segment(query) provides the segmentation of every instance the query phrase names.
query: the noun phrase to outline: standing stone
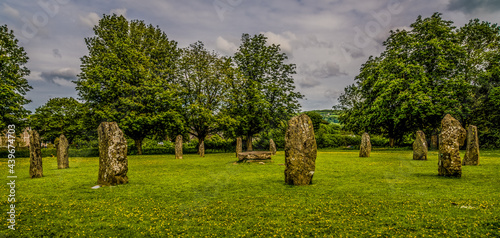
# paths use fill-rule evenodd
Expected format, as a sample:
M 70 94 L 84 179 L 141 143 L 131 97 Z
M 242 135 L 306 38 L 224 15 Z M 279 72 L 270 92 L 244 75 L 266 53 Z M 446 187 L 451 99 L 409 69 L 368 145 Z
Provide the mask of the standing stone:
M 237 137 L 236 140 L 236 157 L 238 157 L 238 154 L 242 152 L 242 139 L 241 137 Z
M 420 130 L 416 132 L 416 138 L 413 144 L 413 159 L 416 160 L 427 160 L 427 155 L 428 151 L 427 144 L 424 132 Z
M 57 150 L 57 155 L 58 169 L 62 169 L 69 168 L 69 144 L 67 138 L 62 134 L 61 134 L 57 141 L 57 143 L 55 143 Z
M 29 173 L 31 178 L 39 178 L 43 176 L 43 168 L 42 163 L 41 148 L 40 137 L 38 133 L 34 130 L 30 130 L 29 134 L 30 136 L 30 148 L 29 146 L 30 154 L 30 168 Z
M 432 135 L 431 138 L 431 149 L 433 150 L 438 148 L 438 135 Z
M 314 133 L 312 121 L 305 113 L 290 119 L 288 123 L 288 128 L 285 135 L 285 161 L 286 165 L 285 172 L 285 182 L 290 185 L 308 185 L 312 183 L 313 175 L 315 171 L 315 162 L 317 154 L 317 146 Z
M 371 148 L 370 136 L 369 135 L 366 131 L 362 136 L 361 141 L 359 157 L 368 157 L 370 156 Z
M 175 143 L 175 158 L 178 159 L 183 159 L 183 139 L 182 135 L 178 135 L 176 138 Z
M 462 165 L 478 165 L 479 163 L 479 143 L 478 138 L 477 127 L 473 125 L 469 125 L 467 132 L 467 148 Z
M 205 151 L 204 140 L 202 140 L 199 145 L 199 149 L 198 154 L 199 152 L 200 157 L 204 157 L 205 153 Z
M 272 155 L 275 155 L 277 150 L 276 151 L 276 146 L 273 140 L 274 139 L 270 139 L 270 151 Z
M 128 170 L 127 147 L 127 142 L 122 131 L 118 126 L 116 122 L 103 122 L 98 126 L 99 148 L 99 166 L 98 185 L 115 185 L 128 183 L 128 179 L 127 174 Z
M 461 160 L 459 152 L 459 146 L 463 145 L 466 137 L 466 133 L 465 129 L 461 126 L 460 122 L 451 116 L 452 115 L 447 114 L 441 122 L 442 129 L 439 138 L 439 153 L 438 172 L 439 176 L 461 177 L 462 172 L 461 167 Z

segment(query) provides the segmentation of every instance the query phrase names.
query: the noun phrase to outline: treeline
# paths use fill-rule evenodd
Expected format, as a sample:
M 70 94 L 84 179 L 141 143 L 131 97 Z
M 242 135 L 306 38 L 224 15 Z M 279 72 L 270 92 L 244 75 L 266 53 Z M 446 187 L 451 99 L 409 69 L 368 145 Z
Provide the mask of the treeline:
M 339 121 L 345 125 L 345 129 L 359 133 L 365 131 L 371 134 L 380 134 L 392 139 L 397 144 L 402 144 L 407 137 L 412 137 L 417 130 L 422 130 L 429 136 L 439 134 L 440 123 L 445 114 L 451 114 L 463 124 L 464 128 L 468 125 L 477 125 L 479 132 L 479 140 L 482 147 L 500 147 L 500 26 L 475 19 L 460 28 L 453 26 L 453 22 L 442 19 L 439 12 L 428 18 L 418 17 L 408 30 L 391 31 L 388 39 L 384 42 L 385 50 L 377 57 L 371 57 L 363 64 L 354 84 L 347 87 L 339 99 Z

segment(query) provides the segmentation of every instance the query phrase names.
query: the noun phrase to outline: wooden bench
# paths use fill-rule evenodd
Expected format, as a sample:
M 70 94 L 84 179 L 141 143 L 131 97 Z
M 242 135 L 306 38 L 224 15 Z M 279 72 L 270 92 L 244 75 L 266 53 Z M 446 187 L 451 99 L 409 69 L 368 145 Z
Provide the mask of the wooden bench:
M 272 152 L 268 151 L 250 151 L 248 152 L 244 152 L 238 153 L 238 162 L 263 162 L 267 160 L 271 160 Z

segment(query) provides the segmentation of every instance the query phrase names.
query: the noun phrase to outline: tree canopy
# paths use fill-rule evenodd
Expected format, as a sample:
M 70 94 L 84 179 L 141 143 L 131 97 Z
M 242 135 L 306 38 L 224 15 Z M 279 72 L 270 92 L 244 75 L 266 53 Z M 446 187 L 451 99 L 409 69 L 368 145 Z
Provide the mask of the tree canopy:
M 2 103 L 0 106 L 0 130 L 7 128 L 7 126 L 13 124 L 21 127 L 24 123 L 23 119 L 27 117 L 30 112 L 23 107 L 30 102 L 25 96 L 28 91 L 32 88 L 25 77 L 29 75 L 30 71 L 25 65 L 28 61 L 28 58 L 24 49 L 18 45 L 18 41 L 15 37 L 13 31 L 8 29 L 7 25 L 2 25 L 0 28 L 0 100 Z

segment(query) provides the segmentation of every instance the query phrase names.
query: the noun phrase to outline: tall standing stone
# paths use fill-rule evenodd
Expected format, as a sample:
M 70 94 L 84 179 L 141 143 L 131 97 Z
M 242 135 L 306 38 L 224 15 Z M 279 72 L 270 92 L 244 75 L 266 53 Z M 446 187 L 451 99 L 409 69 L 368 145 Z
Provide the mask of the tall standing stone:
M 178 159 L 183 159 L 183 139 L 182 135 L 178 135 L 176 138 L 175 143 L 175 158 Z
M 69 144 L 67 138 L 62 134 L 61 134 L 57 141 L 56 145 L 57 151 L 57 155 L 58 169 L 62 169 L 69 168 Z
M 431 149 L 433 150 L 438 148 L 438 135 L 432 135 L 431 138 Z
M 30 130 L 29 134 L 30 136 L 30 168 L 29 173 L 31 178 L 39 178 L 43 176 L 43 168 L 42 163 L 41 148 L 40 137 L 38 133 L 34 130 Z
M 461 177 L 462 172 L 461 167 L 461 160 L 459 152 L 459 146 L 463 145 L 466 137 L 466 133 L 465 129 L 461 126 L 460 122 L 451 116 L 452 115 L 447 114 L 441 122 L 442 129 L 439 138 L 439 153 L 438 172 L 439 176 Z
M 98 126 L 99 148 L 99 166 L 98 185 L 115 185 L 128 183 L 128 179 L 127 174 L 128 170 L 127 147 L 127 142 L 122 131 L 118 126 L 116 122 L 103 122 Z
M 236 157 L 238 157 L 238 154 L 242 152 L 242 139 L 241 137 L 237 137 L 236 140 Z
M 286 165 L 285 172 L 285 182 L 290 185 L 308 185 L 312 183 L 313 175 L 315 171 L 315 162 L 317 154 L 317 146 L 314 133 L 312 121 L 305 113 L 290 119 L 288 123 L 288 128 L 285 135 L 285 161 Z
M 276 146 L 273 140 L 274 139 L 270 139 L 270 151 L 272 155 L 275 155 L 277 150 L 276 151 Z
M 360 150 L 359 157 L 368 157 L 370 156 L 371 148 L 370 136 L 369 135 L 366 131 L 365 133 L 363 133 L 361 140 Z
M 413 159 L 416 160 L 427 160 L 427 155 L 428 151 L 427 144 L 424 132 L 420 130 L 416 132 L 416 138 L 413 144 Z
M 467 148 L 462 165 L 478 165 L 479 163 L 479 143 L 478 138 L 477 127 L 473 125 L 469 125 L 467 132 Z

